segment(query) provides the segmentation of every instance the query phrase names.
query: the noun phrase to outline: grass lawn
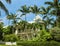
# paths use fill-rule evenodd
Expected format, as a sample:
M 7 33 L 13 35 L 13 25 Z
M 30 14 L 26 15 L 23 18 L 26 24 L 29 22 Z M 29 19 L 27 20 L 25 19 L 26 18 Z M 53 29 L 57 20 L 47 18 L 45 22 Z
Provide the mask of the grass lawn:
M 0 45 L 1 46 L 8 46 L 8 45 Z M 12 46 L 11 45 L 9 45 L 9 46 Z M 12 45 L 13 46 L 14 46 L 16 45 Z
M 1 46 L 7 46 L 5 45 L 0 45 Z

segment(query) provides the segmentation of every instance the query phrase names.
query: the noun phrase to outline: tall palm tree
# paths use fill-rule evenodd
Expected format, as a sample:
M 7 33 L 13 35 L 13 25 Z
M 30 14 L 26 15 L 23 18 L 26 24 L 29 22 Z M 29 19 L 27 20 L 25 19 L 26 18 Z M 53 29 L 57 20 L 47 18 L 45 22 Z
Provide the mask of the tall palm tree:
M 23 13 L 22 14 L 20 17 L 25 16 L 25 21 L 27 21 L 26 16 L 26 14 L 30 12 L 29 9 L 29 7 L 28 7 L 25 5 L 21 7 L 22 8 L 18 10 Z M 24 25 L 25 29 L 26 27 L 26 22 Z
M 53 14 L 56 15 L 57 19 L 56 17 L 56 23 L 57 25 L 56 24 L 57 28 L 59 23 L 60 23 L 58 20 L 59 16 L 60 18 L 59 12 L 60 14 L 60 4 L 59 0 L 53 0 L 53 2 L 45 2 L 46 5 L 47 3 L 50 7 L 54 9 L 55 10 L 53 10 L 50 12 L 54 11 Z
M 25 16 L 25 22 L 26 20 L 26 13 L 27 15 L 30 11 L 29 12 L 29 7 L 28 7 L 25 5 L 21 7 L 22 8 L 18 10 L 23 13 L 22 14 L 20 17 Z
M 9 13 L 6 7 L 3 3 L 2 0 L 0 0 L 0 8 L 5 11 L 6 14 L 10 14 Z M 6 2 L 10 4 L 11 2 L 11 0 L 5 0 Z M 0 14 L 1 16 L 1 12 L 0 10 Z
M 8 21 L 9 19 L 8 26 L 10 23 L 11 18 L 12 18 L 10 14 L 7 16 Z
M 49 14 L 50 16 L 50 13 L 49 13 L 51 9 L 51 7 L 50 6 L 46 7 L 48 8 L 42 7 L 41 6 L 42 12 L 40 13 L 44 15 L 43 19 L 47 18 Z
M 45 27 L 46 29 L 48 25 L 53 23 L 50 22 L 53 21 L 53 17 L 52 19 L 50 18 L 51 16 L 49 18 L 51 7 L 49 5 L 47 8 L 41 7 L 42 11 L 41 15 L 42 13 L 44 15 L 43 18 L 43 19 L 45 23 Z M 47 20 L 44 20 L 45 19 Z
M 36 17 L 39 13 L 40 15 L 40 8 L 39 8 L 35 5 L 32 7 L 30 7 L 30 11 L 35 14 Z
M 33 14 L 35 14 L 35 18 L 38 14 L 40 14 L 40 8 L 37 7 L 36 5 L 33 6 L 32 7 L 30 7 L 30 12 L 32 12 Z M 35 24 L 34 25 L 35 25 Z M 35 27 L 35 26 L 34 26 Z
M 7 16 L 7 19 L 12 20 L 13 25 L 12 28 L 13 32 L 12 30 L 13 34 L 14 32 L 15 27 L 17 30 L 16 23 L 17 25 L 17 20 L 21 18 L 17 18 L 17 15 L 11 13 L 11 14 Z
M 21 18 L 17 17 L 17 15 L 12 13 L 8 15 L 7 18 L 7 19 L 12 20 L 13 20 L 13 24 L 16 24 L 18 19 L 19 19 Z

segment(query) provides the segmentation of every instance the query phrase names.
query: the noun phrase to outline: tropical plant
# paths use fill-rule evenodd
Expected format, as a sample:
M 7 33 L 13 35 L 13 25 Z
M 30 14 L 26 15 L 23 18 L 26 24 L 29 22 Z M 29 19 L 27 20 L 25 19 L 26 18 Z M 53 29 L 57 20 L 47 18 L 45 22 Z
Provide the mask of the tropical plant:
M 52 35 L 53 40 L 58 41 L 60 42 L 60 28 L 59 27 L 55 27 L 51 29 L 50 31 L 51 37 Z
M 8 25 L 10 24 L 11 16 L 12 15 L 8 15 L 7 18 L 9 20 Z
M 11 34 L 9 35 L 5 35 L 4 37 L 4 41 L 5 41 L 8 42 L 6 41 L 10 42 L 14 42 L 19 40 L 18 36 L 14 35 L 16 34 Z
M 28 7 L 25 5 L 21 7 L 22 8 L 18 10 L 23 13 L 22 14 L 20 17 L 25 16 L 25 22 L 26 20 L 26 14 L 30 12 L 29 9 L 29 7 Z
M 50 22 L 53 21 L 53 18 L 50 18 L 51 17 L 49 12 L 50 12 L 51 8 L 49 5 L 47 8 L 41 7 L 42 11 L 41 14 L 45 15 L 43 16 L 43 20 L 45 24 L 45 28 L 47 29 L 47 26 L 50 24 L 54 24 Z M 50 16 L 50 17 L 49 17 L 49 16 Z
M 3 24 L 4 23 L 0 22 L 0 40 L 2 40 L 3 36 Z
M 30 12 L 34 13 L 36 17 L 38 13 L 39 15 L 40 13 L 40 8 L 39 8 L 35 5 L 32 7 L 30 7 Z
M 6 14 L 9 14 L 9 13 L 5 5 L 3 4 L 2 0 L 0 1 L 0 8 L 5 11 Z M 10 4 L 11 3 L 11 0 L 5 0 L 6 2 Z M 0 13 L 1 16 L 1 13 Z M 0 11 L 0 12 L 2 12 Z
M 22 8 L 18 10 L 23 13 L 22 14 L 20 17 L 25 16 L 25 21 L 27 21 L 26 16 L 26 14 L 30 12 L 29 9 L 29 7 L 28 7 L 25 5 L 21 7 Z M 25 29 L 26 27 L 26 22 L 24 25 Z
M 35 20 L 36 18 L 36 17 L 39 13 L 40 15 L 40 8 L 39 8 L 35 5 L 30 7 L 30 13 L 31 11 L 34 15 L 35 13 Z M 35 23 L 33 28 L 35 28 L 36 24 L 35 26 Z
M 4 35 L 8 34 L 12 34 L 13 33 L 12 30 L 13 26 L 9 26 L 11 25 L 8 26 L 4 28 L 3 27 L 3 31 Z
M 13 14 L 11 14 L 7 16 L 7 19 L 12 20 L 13 27 L 12 25 L 12 27 L 13 33 L 15 29 L 13 28 L 16 28 L 17 30 L 16 23 L 17 25 L 17 20 L 21 18 L 17 18 L 17 15 Z
M 57 25 L 55 26 L 59 26 L 60 21 L 59 23 L 58 18 L 60 17 L 59 12 L 60 14 L 60 4 L 59 0 L 53 0 L 53 2 L 45 2 L 45 4 L 47 4 L 52 8 L 54 9 L 51 11 L 51 14 L 56 15 L 56 23 Z
M 21 21 L 17 23 L 19 25 L 17 26 L 19 31 L 20 33 L 22 31 L 23 32 L 25 28 L 24 25 L 25 23 L 28 24 L 26 21 Z M 26 24 L 26 26 L 27 26 L 27 25 Z

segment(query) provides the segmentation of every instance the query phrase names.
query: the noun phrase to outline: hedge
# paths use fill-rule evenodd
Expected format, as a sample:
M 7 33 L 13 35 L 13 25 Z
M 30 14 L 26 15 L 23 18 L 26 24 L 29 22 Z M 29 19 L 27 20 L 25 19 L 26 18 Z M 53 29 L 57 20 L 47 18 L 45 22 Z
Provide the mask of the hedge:
M 31 41 L 26 41 L 22 42 L 18 42 L 17 45 L 28 46 L 60 46 L 60 42 L 52 41 L 48 41 L 40 42 L 42 41 L 38 42 L 34 41 L 29 42 Z

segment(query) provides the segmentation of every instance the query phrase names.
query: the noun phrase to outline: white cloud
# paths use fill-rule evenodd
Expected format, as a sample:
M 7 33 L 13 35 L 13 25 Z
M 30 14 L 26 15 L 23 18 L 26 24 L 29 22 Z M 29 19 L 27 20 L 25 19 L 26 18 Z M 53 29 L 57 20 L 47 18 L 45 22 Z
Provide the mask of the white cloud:
M 35 22 L 36 21 L 28 21 L 28 23 L 32 23 L 31 24 Z
M 42 16 L 41 18 L 38 14 L 36 17 L 35 15 L 35 19 L 34 17 L 33 21 L 28 21 L 28 23 L 35 23 L 37 19 L 38 20 L 40 21 L 38 22 L 44 22 L 42 20 Z

